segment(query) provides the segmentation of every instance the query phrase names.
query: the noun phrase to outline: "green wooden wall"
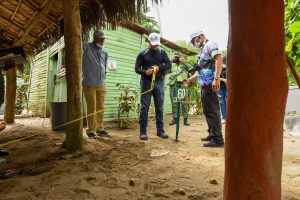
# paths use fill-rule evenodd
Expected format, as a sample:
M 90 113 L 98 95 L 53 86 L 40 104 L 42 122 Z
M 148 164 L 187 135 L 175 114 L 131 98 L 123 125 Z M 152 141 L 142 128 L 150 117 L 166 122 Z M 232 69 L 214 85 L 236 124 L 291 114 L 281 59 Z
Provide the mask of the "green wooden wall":
M 105 31 L 106 36 L 105 47 L 108 51 L 109 55 L 109 62 L 116 62 L 116 69 L 107 69 L 107 75 L 106 79 L 107 91 L 106 101 L 105 105 L 111 108 L 105 112 L 105 120 L 110 121 L 118 118 L 118 101 L 116 98 L 121 94 L 116 84 L 119 83 L 135 87 L 140 92 L 140 75 L 136 74 L 134 68 L 136 57 L 140 51 L 146 48 L 149 44 L 144 40 L 148 37 L 124 28 L 118 28 L 116 31 L 110 30 Z M 60 71 L 62 62 L 64 43 L 63 38 L 46 51 L 42 52 L 42 57 L 39 53 L 36 57 L 36 62 L 48 63 L 40 67 L 39 74 L 34 70 L 31 77 L 34 83 L 38 79 L 43 79 L 44 83 L 46 89 L 42 90 L 43 95 L 37 95 L 35 90 L 33 89 L 34 85 L 30 84 L 30 89 L 33 97 L 28 101 L 39 102 L 44 102 L 45 108 L 44 110 L 41 109 L 33 111 L 36 116 L 49 116 L 50 102 L 54 101 L 57 102 L 66 102 L 66 79 L 63 72 Z M 166 114 L 171 112 L 171 102 L 169 96 L 169 87 L 167 86 L 168 78 L 168 74 L 165 79 L 165 94 L 164 111 Z M 161 48 L 165 49 L 171 58 L 173 55 L 173 50 L 162 45 Z M 135 112 L 130 113 L 130 117 L 137 117 Z M 54 75 L 60 74 L 60 77 L 54 81 Z M 154 109 L 150 115 L 154 116 Z M 86 105 L 84 107 L 85 110 Z

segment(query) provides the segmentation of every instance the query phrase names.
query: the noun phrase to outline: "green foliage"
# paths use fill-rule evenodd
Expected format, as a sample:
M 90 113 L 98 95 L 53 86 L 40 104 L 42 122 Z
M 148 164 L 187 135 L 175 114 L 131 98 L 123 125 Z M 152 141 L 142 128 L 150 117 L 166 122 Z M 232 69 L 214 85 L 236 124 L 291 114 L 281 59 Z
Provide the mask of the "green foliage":
M 16 98 L 15 110 L 15 114 L 21 114 L 24 109 L 28 107 L 28 100 L 27 96 L 28 90 L 28 83 L 23 83 L 25 84 L 19 84 L 17 85 Z
M 25 82 L 21 83 L 18 81 L 17 85 L 16 96 L 15 110 L 15 114 L 21 114 L 24 109 L 27 109 L 28 111 L 28 93 L 29 87 L 30 69 L 30 65 L 29 63 L 25 63 L 23 67 L 18 71 L 17 76 L 19 80 L 23 80 Z
M 129 115 L 130 111 L 136 112 L 137 111 L 139 107 L 137 104 L 138 97 L 138 93 L 136 89 L 133 87 L 126 85 L 124 85 L 119 83 L 115 85 L 118 87 L 121 92 L 119 97 L 116 97 L 116 100 L 117 98 L 119 102 L 118 113 L 118 117 L 119 127 L 122 128 L 128 128 Z M 126 115 L 126 119 L 121 119 L 121 115 L 124 114 Z
M 179 40 L 175 42 L 176 44 L 187 49 L 196 53 L 200 52 L 199 51 L 199 49 L 193 46 L 188 44 L 185 40 Z
M 188 110 L 197 115 L 202 115 L 203 113 L 203 108 L 201 102 L 201 90 L 199 86 L 198 85 L 197 81 L 195 81 L 191 83 L 188 88 Z
M 155 19 L 154 17 L 147 16 L 147 13 L 150 12 L 150 8 L 148 8 L 145 13 L 143 13 L 138 23 L 140 25 L 146 29 L 152 32 L 160 33 L 160 29 L 158 23 Z
M 286 45 L 285 49 L 287 54 L 292 61 L 299 75 L 300 73 L 300 0 L 285 0 L 285 29 Z M 288 71 L 289 83 L 291 85 L 295 85 L 296 83 L 290 71 Z

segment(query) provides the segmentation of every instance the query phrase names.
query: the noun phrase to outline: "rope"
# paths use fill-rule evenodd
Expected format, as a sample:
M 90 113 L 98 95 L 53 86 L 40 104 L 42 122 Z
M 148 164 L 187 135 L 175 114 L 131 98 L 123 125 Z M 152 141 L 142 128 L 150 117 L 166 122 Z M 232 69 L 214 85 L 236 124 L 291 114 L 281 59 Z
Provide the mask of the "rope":
M 14 140 L 10 141 L 6 143 L 0 144 L 0 147 L 3 147 L 10 144 L 18 142 L 23 140 L 28 139 L 41 134 L 42 133 L 37 133 L 39 134 L 35 134 L 28 136 L 27 136 Z
M 97 111 L 84 116 L 74 120 L 68 122 L 58 126 L 53 129 L 55 129 L 71 124 L 81 120 L 85 118 L 96 114 L 102 112 L 104 112 L 105 109 L 102 109 Z M 156 75 L 158 71 L 158 67 L 154 65 L 152 78 L 151 83 L 151 85 L 150 89 L 142 93 L 141 96 L 152 91 L 153 91 L 155 83 L 156 77 Z M 35 136 L 40 135 L 40 132 L 39 134 L 35 134 L 28 136 L 23 137 L 15 140 L 10 141 L 6 143 L 0 144 L 0 147 L 3 147 L 7 145 L 21 141 L 27 139 L 31 138 Z M 108 107 L 110 109 L 114 107 Z

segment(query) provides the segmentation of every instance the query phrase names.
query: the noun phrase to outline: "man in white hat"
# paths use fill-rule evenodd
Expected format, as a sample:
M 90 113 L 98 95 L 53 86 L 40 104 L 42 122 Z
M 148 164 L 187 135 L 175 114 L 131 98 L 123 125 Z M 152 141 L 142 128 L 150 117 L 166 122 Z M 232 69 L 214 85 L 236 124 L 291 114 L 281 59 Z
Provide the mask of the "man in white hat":
M 202 31 L 198 31 L 190 34 L 190 43 L 195 47 L 200 48 L 200 53 L 198 61 L 198 65 L 197 69 L 198 73 L 189 78 L 185 79 L 184 82 L 189 83 L 197 79 L 198 79 L 198 83 L 201 88 L 201 99 L 203 107 L 203 111 L 208 125 L 208 129 L 209 135 L 205 138 L 200 139 L 203 141 L 209 142 L 203 145 L 205 147 L 220 147 L 224 146 L 224 142 L 222 134 L 222 129 L 220 113 L 220 107 L 218 95 L 218 92 L 220 88 L 220 76 L 222 69 L 222 58 L 217 44 L 207 39 Z
M 151 101 L 151 96 L 153 96 L 155 109 L 156 118 L 157 136 L 167 140 L 168 136 L 164 131 L 163 114 L 164 92 L 164 76 L 171 67 L 171 63 L 165 51 L 159 48 L 160 42 L 160 35 L 157 33 L 151 33 L 148 38 L 149 43 L 149 47 L 144 50 L 140 52 L 136 59 L 135 68 L 136 73 L 141 74 L 141 93 L 144 95 L 141 95 L 141 102 L 140 121 L 139 119 L 140 127 L 140 140 L 147 140 L 148 138 L 147 132 L 148 118 L 148 114 L 149 108 Z M 143 94 L 151 88 L 151 82 L 154 71 L 156 71 L 156 77 L 153 91 Z
M 83 61 L 82 59 L 83 77 L 82 82 L 84 95 L 87 103 L 87 114 L 91 114 L 104 109 L 104 105 L 106 93 L 106 86 L 105 82 L 106 76 L 106 70 L 108 55 L 107 50 L 103 47 L 105 40 L 105 36 L 103 30 L 95 30 L 94 35 L 94 41 L 87 43 L 83 43 Z M 93 138 L 98 135 L 99 136 L 105 136 L 109 133 L 104 130 L 103 123 L 103 112 L 100 112 L 91 116 L 87 117 L 87 128 L 86 133 L 89 138 Z

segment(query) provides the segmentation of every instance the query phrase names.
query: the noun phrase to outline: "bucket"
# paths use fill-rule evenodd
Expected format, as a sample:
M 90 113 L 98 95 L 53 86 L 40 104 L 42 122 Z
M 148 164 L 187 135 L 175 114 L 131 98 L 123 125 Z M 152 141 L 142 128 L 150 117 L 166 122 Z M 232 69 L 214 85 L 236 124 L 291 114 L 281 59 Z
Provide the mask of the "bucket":
M 66 123 L 67 121 L 67 102 L 50 102 L 51 112 L 51 120 L 52 130 L 55 131 L 60 131 L 65 130 L 65 128 L 64 126 L 60 127 L 57 126 L 59 126 Z M 56 128 L 57 127 L 59 128 Z

